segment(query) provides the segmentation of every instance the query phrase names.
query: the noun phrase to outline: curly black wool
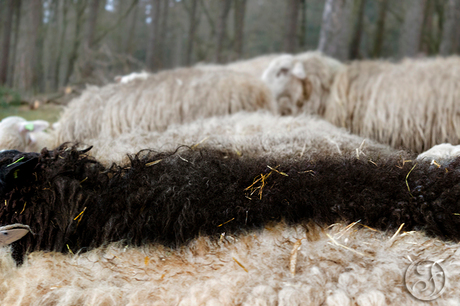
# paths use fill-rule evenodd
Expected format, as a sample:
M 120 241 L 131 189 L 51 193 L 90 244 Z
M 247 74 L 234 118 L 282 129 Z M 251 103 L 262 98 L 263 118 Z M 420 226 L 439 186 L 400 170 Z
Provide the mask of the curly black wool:
M 353 158 L 324 158 L 313 163 L 307 160 L 274 160 L 240 157 L 221 151 L 183 149 L 170 153 L 143 151 L 131 157 L 131 164 L 123 167 L 114 165 L 108 169 L 75 148 L 63 146 L 52 152 L 44 150 L 41 154 L 23 153 L 0 155 L 0 173 L 8 182 L 1 185 L 0 224 L 20 223 L 29 225 L 35 234 L 30 234 L 14 244 L 14 248 L 20 255 L 33 250 L 54 250 L 63 252 L 82 250 L 121 240 L 133 245 L 157 241 L 170 246 L 180 245 L 200 235 L 219 236 L 222 232 L 236 233 L 262 227 L 270 222 L 283 220 L 289 223 L 312 222 L 325 225 L 339 221 L 358 222 L 383 230 L 398 228 L 404 222 L 404 230 L 420 229 L 431 235 L 446 239 L 460 240 L 460 159 L 452 161 L 446 168 L 408 162 L 404 163 L 399 157 L 370 161 Z M 8 173 L 18 170 L 15 177 Z M 22 162 L 13 163 L 23 157 Z

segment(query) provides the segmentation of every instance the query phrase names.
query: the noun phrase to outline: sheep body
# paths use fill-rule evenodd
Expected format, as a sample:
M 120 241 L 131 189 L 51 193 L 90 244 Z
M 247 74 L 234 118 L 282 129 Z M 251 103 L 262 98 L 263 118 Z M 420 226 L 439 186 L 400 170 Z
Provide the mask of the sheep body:
M 0 120 L 0 150 L 7 149 L 15 149 L 23 151 L 32 151 L 39 152 L 41 149 L 41 145 L 50 143 L 50 137 L 47 133 L 43 132 L 49 126 L 48 122 L 41 120 L 28 121 L 21 117 L 15 116 L 10 116 Z
M 148 131 L 155 130 L 162 131 L 166 129 L 169 124 L 189 122 L 200 118 L 228 114 L 243 110 L 252 111 L 259 109 L 268 109 L 275 112 L 275 106 L 270 94 L 262 82 L 254 78 L 245 75 L 227 71 L 215 71 L 203 72 L 197 69 L 185 68 L 172 71 L 166 71 L 155 74 L 142 81 L 138 80 L 123 84 L 111 84 L 100 88 L 92 87 L 85 91 L 82 96 L 71 102 L 62 115 L 60 121 L 62 125 L 58 142 L 69 141 L 80 141 L 97 135 L 113 137 L 137 129 Z M 87 114 L 88 105 L 95 110 L 91 114 Z M 89 120 L 81 120 L 85 116 L 89 116 Z
M 459 105 L 457 101 L 460 97 L 460 74 L 458 70 L 460 62 L 458 57 L 418 59 L 406 59 L 398 63 L 393 63 L 386 61 L 357 61 L 347 65 L 343 65 L 329 58 L 314 52 L 309 58 L 306 53 L 293 58 L 291 66 L 297 61 L 303 63 L 306 75 L 305 79 L 294 78 L 292 74 L 286 74 L 284 80 L 266 81 L 270 88 L 276 88 L 275 83 L 286 84 L 273 93 L 277 100 L 284 90 L 297 93 L 283 103 L 289 106 L 279 106 L 291 109 L 293 114 L 304 112 L 314 113 L 322 116 L 327 120 L 338 126 L 346 128 L 355 134 L 373 139 L 396 148 L 404 148 L 420 153 L 437 144 L 448 142 L 456 145 L 460 136 Z M 277 62 L 282 62 L 279 57 L 265 73 L 275 75 L 282 69 Z M 303 90 L 303 94 L 297 94 Z
M 342 129 L 336 127 L 322 119 L 310 115 L 290 116 L 281 116 L 266 112 L 259 111 L 250 113 L 246 112 L 241 112 L 226 116 L 219 116 L 196 120 L 191 123 L 170 125 L 164 132 L 138 132 L 122 134 L 114 138 L 103 138 L 87 140 L 84 144 L 93 147 L 91 154 L 99 161 L 108 166 L 113 162 L 122 163 L 128 162 L 127 153 L 134 154 L 143 149 L 150 149 L 158 151 L 171 151 L 182 145 L 201 148 L 211 148 L 235 153 L 242 156 L 273 157 L 289 159 L 296 158 L 305 158 L 314 159 L 320 156 L 363 156 L 367 155 L 374 156 L 387 156 L 395 154 L 395 150 L 351 134 Z M 438 162 L 442 162 L 441 158 L 436 158 Z
M 216 238 L 224 230 L 228 235 L 242 230 L 259 228 L 268 222 L 284 220 L 290 223 L 313 221 L 319 224 L 328 224 L 344 220 L 350 223 L 360 219 L 364 224 L 379 229 L 397 228 L 404 222 L 406 230 L 424 229 L 428 234 L 450 239 L 460 240 L 459 221 L 455 214 L 459 211 L 460 175 L 456 169 L 460 161 L 456 159 L 439 168 L 423 162 L 407 162 L 407 156 L 394 155 L 389 157 L 321 157 L 320 151 L 315 159 L 297 158 L 286 160 L 273 157 L 242 157 L 228 152 L 205 149 L 195 150 L 185 149 L 172 154 L 143 151 L 127 165 L 108 169 L 74 149 L 62 148 L 55 152 L 20 154 L 2 158 L 0 168 L 11 179 L 3 180 L 0 201 L 7 204 L 0 206 L 0 223 L 5 224 L 19 223 L 29 225 L 35 236 L 29 235 L 15 243 L 15 249 L 20 255 L 26 250 L 53 250 L 64 251 L 97 247 L 112 241 L 125 240 L 128 244 L 138 245 L 150 242 L 157 242 L 169 245 L 180 245 L 200 235 L 209 235 Z M 22 157 L 21 162 L 13 163 Z
M 392 63 L 384 61 L 371 61 L 353 62 L 345 69 L 338 73 L 332 86 L 331 97 L 324 114 L 327 120 L 337 125 L 346 127 L 352 132 L 398 148 L 408 148 L 419 153 L 437 144 L 446 142 L 457 144 L 460 137 L 460 85 L 460 58 L 456 57 L 440 58 L 406 59 L 398 63 Z
M 199 305 L 208 304 L 231 305 L 347 305 L 354 300 L 357 305 L 384 305 L 389 302 L 400 305 L 417 305 L 421 303 L 406 291 L 404 274 L 412 262 L 426 259 L 440 262 L 448 282 L 441 296 L 431 301 L 430 305 L 454 305 L 458 300 L 460 277 L 459 245 L 429 238 L 418 232 L 401 232 L 393 237 L 394 232 L 382 232 L 364 228 L 359 224 L 347 227 L 343 224 L 337 224 L 325 230 L 311 225 L 288 226 L 280 224 L 268 227 L 260 232 L 235 236 L 226 234 L 217 242 L 201 237 L 193 241 L 186 247 L 172 249 L 156 244 L 134 248 L 121 245 L 111 245 L 78 255 L 37 252 L 30 253 L 23 266 L 16 268 L 8 251 L 0 249 L 0 301 L 5 305 L 51 304 L 56 305 L 136 305 L 156 304 L 167 305 Z M 434 289 L 428 286 L 425 297 Z
M 79 142 L 94 138 L 115 137 L 123 133 L 144 131 L 164 131 L 168 125 L 175 123 L 187 123 L 201 118 L 229 114 L 244 110 L 251 111 L 262 109 L 276 112 L 276 106 L 269 90 L 261 80 L 245 74 L 225 70 L 215 71 L 203 71 L 199 69 L 185 68 L 171 71 L 166 71 L 151 75 L 144 80 L 138 79 L 122 84 L 110 84 L 100 88 L 92 86 L 87 88 L 81 96 L 71 101 L 64 111 L 60 119 L 47 136 L 43 132 L 43 144 L 34 146 L 39 150 L 44 147 L 53 148 L 66 141 Z M 2 144 L 2 148 L 24 150 L 30 147 L 19 147 L 6 137 L 2 137 L 8 141 Z M 17 138 L 22 139 L 24 135 L 15 130 L 6 132 Z

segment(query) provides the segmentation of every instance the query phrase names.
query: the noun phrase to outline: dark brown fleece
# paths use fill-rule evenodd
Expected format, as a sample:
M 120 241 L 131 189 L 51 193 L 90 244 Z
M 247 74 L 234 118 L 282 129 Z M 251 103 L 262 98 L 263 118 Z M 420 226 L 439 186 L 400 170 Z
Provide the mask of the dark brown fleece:
M 84 250 L 110 242 L 122 240 L 129 244 L 138 245 L 149 242 L 158 242 L 173 246 L 184 243 L 199 235 L 219 236 L 221 232 L 234 233 L 260 228 L 270 222 L 284 220 L 290 223 L 310 221 L 326 225 L 341 220 L 352 222 L 360 220 L 369 226 L 383 230 L 397 228 L 404 222 L 404 230 L 421 229 L 431 235 L 446 239 L 460 240 L 460 159 L 454 160 L 445 168 L 422 163 L 404 162 L 398 157 L 371 162 L 354 158 L 325 158 L 312 163 L 306 160 L 272 160 L 240 157 L 223 152 L 182 148 L 172 153 L 141 152 L 132 158 L 130 165 L 124 167 L 112 166 L 109 170 L 76 149 L 63 146 L 54 152 L 44 151 L 40 154 L 23 154 L 18 152 L 0 157 L 0 173 L 3 180 L 0 198 L 0 224 L 22 223 L 30 226 L 36 235 L 29 234 L 15 244 L 15 250 L 21 255 L 30 250 L 54 250 L 62 252 Z M 10 165 L 23 156 L 23 161 Z M 16 166 L 19 171 L 13 177 Z

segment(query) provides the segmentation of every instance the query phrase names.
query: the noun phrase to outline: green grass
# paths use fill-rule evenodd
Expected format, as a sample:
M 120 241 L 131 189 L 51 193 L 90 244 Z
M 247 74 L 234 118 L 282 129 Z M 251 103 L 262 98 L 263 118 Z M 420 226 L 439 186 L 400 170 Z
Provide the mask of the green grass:
M 45 120 L 51 123 L 55 122 L 58 120 L 62 107 L 50 104 L 40 106 L 37 110 L 32 110 L 27 106 L 13 106 L 13 105 L 5 107 L 0 107 L 0 120 L 6 117 L 11 116 L 19 116 L 24 118 L 27 120 L 36 120 L 38 119 Z

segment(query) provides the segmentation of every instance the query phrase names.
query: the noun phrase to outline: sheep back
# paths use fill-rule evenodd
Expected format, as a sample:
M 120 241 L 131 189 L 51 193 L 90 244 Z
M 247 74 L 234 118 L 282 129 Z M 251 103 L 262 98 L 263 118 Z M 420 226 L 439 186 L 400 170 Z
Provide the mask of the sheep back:
M 135 130 L 146 131 L 164 131 L 169 124 L 190 122 L 197 119 L 234 113 L 241 110 L 252 111 L 260 109 L 267 109 L 274 112 L 276 107 L 269 90 L 260 80 L 246 74 L 228 71 L 204 71 L 192 68 L 184 68 L 171 71 L 166 71 L 151 75 L 144 80 L 139 79 L 123 84 L 110 84 L 100 88 L 94 87 L 88 88 L 81 96 L 70 103 L 61 116 L 57 143 L 68 141 L 79 141 L 99 137 L 112 137 Z
M 448 58 L 406 59 L 399 63 L 392 63 L 384 61 L 370 61 L 354 62 L 338 74 L 332 87 L 332 93 L 325 112 L 325 118 L 336 125 L 345 127 L 353 133 L 373 139 L 379 142 L 388 144 L 396 148 L 406 148 L 418 153 L 428 149 L 434 145 L 446 142 L 457 144 L 460 137 L 460 88 L 460 69 L 460 61 L 457 56 Z

